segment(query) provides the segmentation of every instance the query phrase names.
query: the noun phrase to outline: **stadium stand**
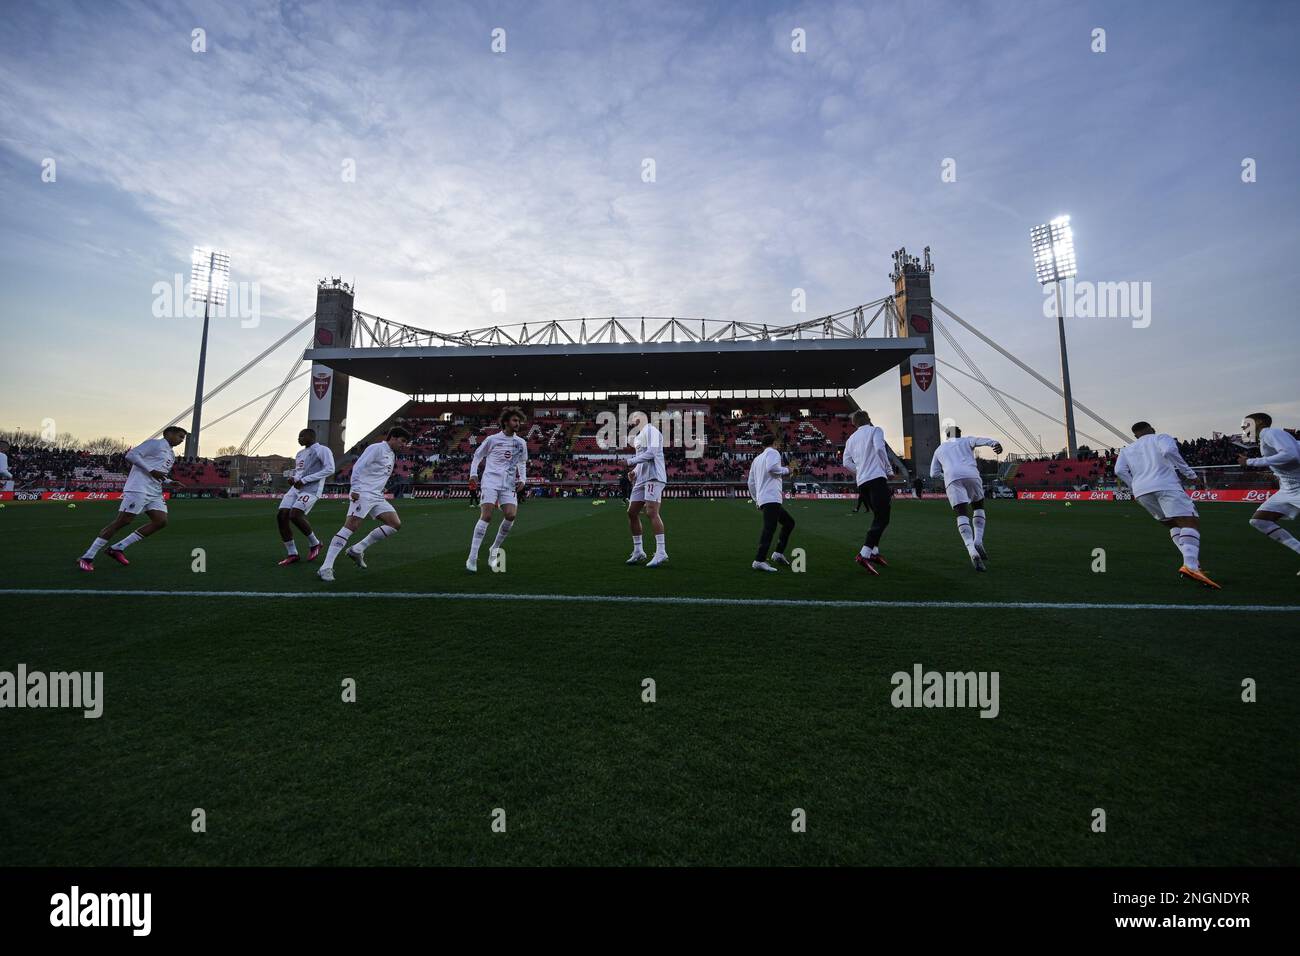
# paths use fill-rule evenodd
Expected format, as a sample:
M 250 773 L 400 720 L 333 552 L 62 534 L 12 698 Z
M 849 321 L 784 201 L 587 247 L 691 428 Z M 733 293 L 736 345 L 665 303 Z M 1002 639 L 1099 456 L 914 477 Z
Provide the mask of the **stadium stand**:
M 650 414 L 675 410 L 702 415 L 703 441 L 694 448 L 668 447 L 665 454 L 670 485 L 686 486 L 691 494 L 710 495 L 743 486 L 751 458 L 761 448 L 760 437 L 769 428 L 779 432 L 787 455 L 799 462 L 796 480 L 821 484 L 829 490 L 845 490 L 852 478 L 840 464 L 843 445 L 853 428 L 849 420 L 853 407 L 849 399 L 716 399 L 692 401 L 644 401 L 630 397 L 627 407 Z M 327 484 L 343 491 L 355 455 L 397 423 L 407 428 L 415 438 L 397 462 L 390 490 L 462 495 L 473 449 L 497 428 L 500 403 L 444 403 L 408 402 L 351 449 L 338 473 Z M 623 471 L 624 447 L 602 447 L 602 416 L 616 402 L 574 401 L 521 403 L 529 421 L 524 436 L 529 444 L 529 480 L 539 486 L 592 494 L 614 494 Z M 65 491 L 120 491 L 130 468 L 121 454 L 99 455 L 77 450 L 12 445 L 9 456 L 17 487 Z M 989 481 L 996 479 L 1017 490 L 1114 488 L 1115 449 L 1081 450 L 1078 459 L 1060 455 L 984 463 Z M 272 491 L 286 486 L 282 472 L 292 461 L 274 456 L 278 466 L 246 467 L 235 481 L 232 459 L 178 459 L 173 474 L 185 491 Z M 1241 449 L 1236 436 L 1216 435 L 1178 443 L 1183 456 L 1212 487 L 1271 488 L 1275 483 L 1267 469 L 1243 471 L 1236 466 Z

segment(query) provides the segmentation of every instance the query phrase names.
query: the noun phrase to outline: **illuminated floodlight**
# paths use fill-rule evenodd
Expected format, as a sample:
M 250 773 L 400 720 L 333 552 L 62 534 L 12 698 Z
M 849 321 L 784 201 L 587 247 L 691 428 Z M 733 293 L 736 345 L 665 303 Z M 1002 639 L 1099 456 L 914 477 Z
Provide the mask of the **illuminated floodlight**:
M 190 292 L 190 298 L 195 301 L 217 306 L 225 305 L 228 290 L 230 270 L 230 257 L 226 252 L 206 247 L 195 246 L 193 251 Z
M 185 456 L 192 459 L 198 458 L 202 416 L 203 392 L 209 324 L 209 311 L 211 306 L 224 306 L 227 299 L 230 270 L 230 258 L 226 252 L 208 247 L 197 246 L 193 249 L 190 291 L 191 300 L 204 303 L 204 316 L 191 429 L 186 440 Z
M 1031 228 L 1031 241 L 1037 278 L 1040 285 L 1075 277 L 1077 273 L 1073 236 L 1069 216 L 1060 216 L 1047 223 Z
M 1062 393 L 1064 397 L 1067 450 L 1071 458 L 1077 458 L 1077 443 L 1071 385 L 1069 373 L 1061 282 L 1075 277 L 1078 273 L 1069 215 L 1061 215 L 1044 224 L 1031 227 L 1031 242 L 1037 280 L 1041 285 L 1054 284 L 1062 371 Z

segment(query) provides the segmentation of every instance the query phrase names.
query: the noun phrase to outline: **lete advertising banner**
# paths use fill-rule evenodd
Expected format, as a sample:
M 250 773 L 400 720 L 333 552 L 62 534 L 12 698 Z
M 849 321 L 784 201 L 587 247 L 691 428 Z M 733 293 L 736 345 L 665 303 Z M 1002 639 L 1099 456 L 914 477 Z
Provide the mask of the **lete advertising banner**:
M 1018 500 L 1041 501 L 1096 501 L 1131 500 L 1131 494 L 1126 491 L 1119 492 L 1100 490 L 1096 491 L 1018 491 L 1017 496 Z M 1270 489 L 1194 489 L 1187 492 L 1195 502 L 1245 503 L 1258 503 L 1265 500 L 1274 492 Z
M 0 500 L 9 501 L 65 501 L 69 502 L 88 501 L 121 501 L 122 495 L 121 491 L 107 492 L 27 491 L 17 491 L 0 493 Z M 162 497 L 166 500 L 171 498 L 171 492 L 164 492 Z

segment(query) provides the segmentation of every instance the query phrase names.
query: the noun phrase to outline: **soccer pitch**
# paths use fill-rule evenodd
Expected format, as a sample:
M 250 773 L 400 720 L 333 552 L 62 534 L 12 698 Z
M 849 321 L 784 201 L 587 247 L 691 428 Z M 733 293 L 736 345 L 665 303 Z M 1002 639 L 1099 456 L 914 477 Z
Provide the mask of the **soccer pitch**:
M 1204 566 L 1225 588 L 1211 593 L 1175 576 L 1179 558 L 1166 532 L 1135 504 L 989 502 L 989 573 L 971 570 L 945 502 L 898 500 L 882 550 L 891 564 L 873 579 L 851 562 L 871 518 L 842 501 L 789 501 L 807 571 L 766 575 L 749 569 L 761 520 L 746 501 L 666 500 L 669 564 L 659 570 L 622 564 L 631 548 L 621 501 L 525 501 L 508 543 L 505 573 L 462 569 L 476 511 L 463 502 L 397 500 L 403 531 L 369 550 L 365 572 L 341 557 L 334 585 L 321 583 L 308 563 L 281 569 L 274 501 L 174 501 L 167 530 L 129 550 L 129 569 L 101 556 L 92 575 L 74 564 L 114 505 L 11 504 L 1 512 L 0 603 L 5 633 L 0 671 L 103 671 L 103 716 L 90 720 L 74 709 L 0 710 L 6 750 L 0 784 L 0 864 L 852 864 L 1241 865 L 1299 863 L 1295 728 L 1300 725 L 1300 580 L 1293 556 L 1248 528 L 1248 507 L 1203 507 Z M 986 720 L 977 708 L 895 708 L 893 674 L 923 670 L 998 673 L 998 716 Z M 343 502 L 322 501 L 310 516 L 324 542 L 343 520 Z M 1242 701 L 1245 679 L 1257 682 L 1257 702 Z M 343 702 L 344 680 L 355 680 L 356 702 Z M 193 832 L 194 810 L 202 808 L 207 832 Z M 806 813 L 806 833 L 791 828 L 796 809 Z M 1105 832 L 1094 832 L 1095 809 L 1105 810 Z

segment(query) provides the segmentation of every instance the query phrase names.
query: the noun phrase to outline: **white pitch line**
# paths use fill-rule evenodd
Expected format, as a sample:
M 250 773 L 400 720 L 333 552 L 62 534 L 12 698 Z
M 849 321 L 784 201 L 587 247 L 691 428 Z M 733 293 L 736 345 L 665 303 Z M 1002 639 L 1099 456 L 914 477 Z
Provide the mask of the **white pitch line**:
M 870 609 L 874 608 L 925 609 L 1104 610 L 1218 612 L 1300 612 L 1300 605 L 1235 604 L 1231 605 L 1138 603 L 952 601 L 890 600 L 829 600 L 762 598 L 751 599 L 665 596 L 447 592 L 315 591 L 302 592 L 167 590 L 118 590 L 71 588 L 25 589 L 0 589 L 0 596 L 174 597 L 253 599 L 314 599 L 318 598 L 357 599 L 516 601 L 575 603 L 657 604 L 680 606 L 718 606 Z

